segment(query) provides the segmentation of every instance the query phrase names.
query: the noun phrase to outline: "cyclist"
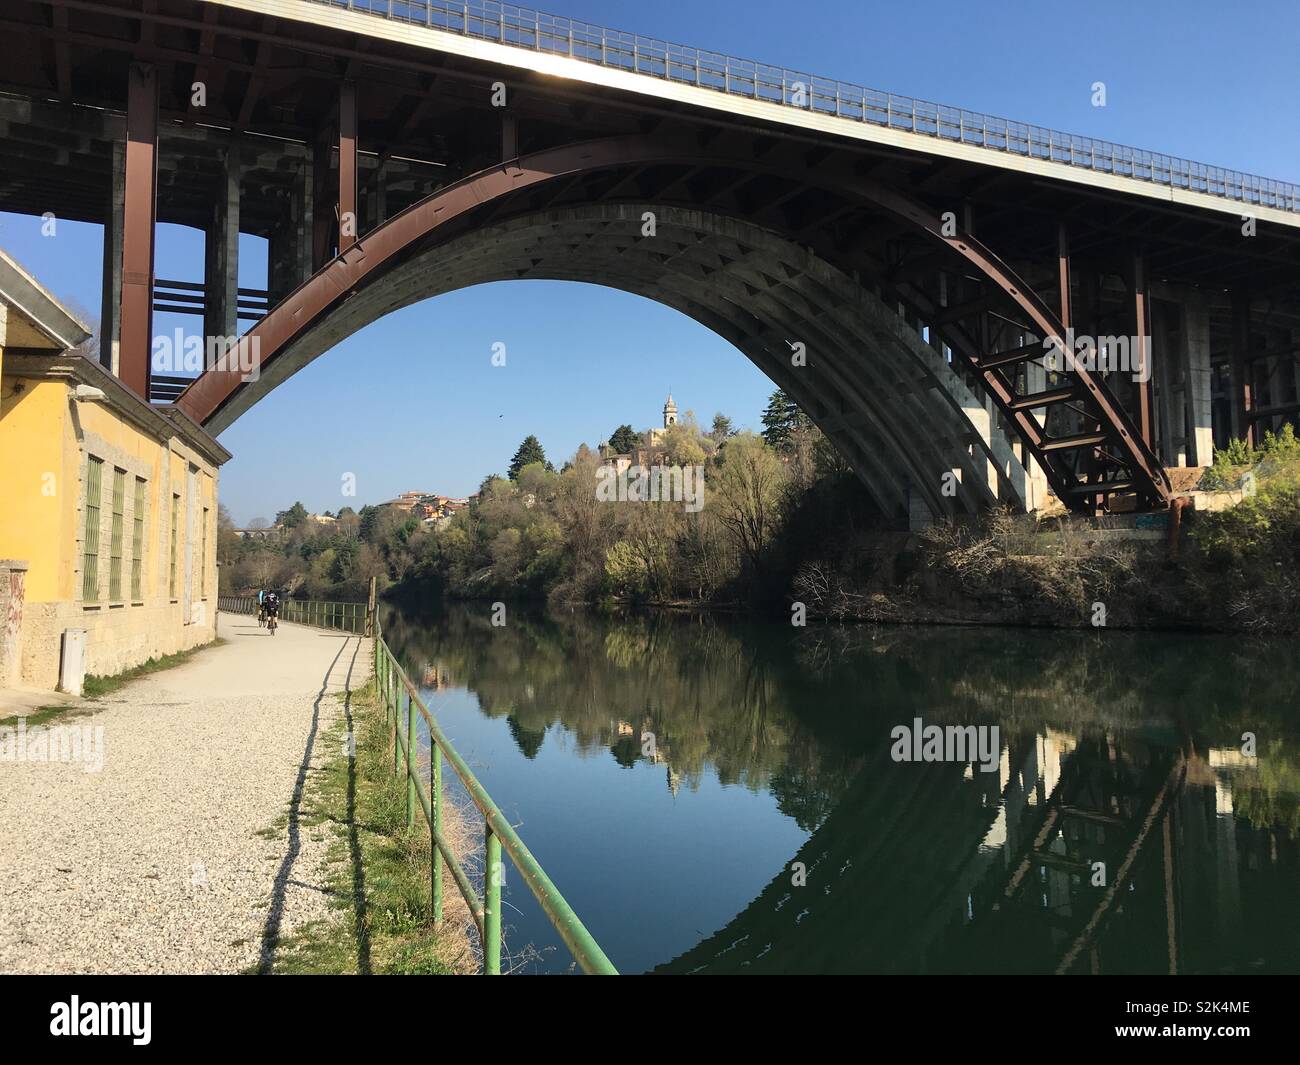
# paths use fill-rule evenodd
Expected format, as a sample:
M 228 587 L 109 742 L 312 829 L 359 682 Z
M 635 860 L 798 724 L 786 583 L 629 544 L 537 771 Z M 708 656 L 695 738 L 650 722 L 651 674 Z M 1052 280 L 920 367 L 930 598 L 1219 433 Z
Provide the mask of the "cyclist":
M 264 600 L 267 592 L 263 589 L 259 588 L 257 598 L 257 620 L 260 628 L 265 622 L 266 617 L 265 615 Z
M 268 626 L 273 636 L 277 625 L 279 605 L 278 594 L 274 591 L 268 591 L 263 599 L 262 608 L 265 613 Z

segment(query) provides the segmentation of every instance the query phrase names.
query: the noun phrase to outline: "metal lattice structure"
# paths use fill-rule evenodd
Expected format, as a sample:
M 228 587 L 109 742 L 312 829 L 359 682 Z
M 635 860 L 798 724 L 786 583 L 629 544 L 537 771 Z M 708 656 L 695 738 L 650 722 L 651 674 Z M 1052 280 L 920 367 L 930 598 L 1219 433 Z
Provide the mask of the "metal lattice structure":
M 1000 504 L 1035 510 L 1051 489 L 1072 510 L 1163 508 L 1174 495 L 1167 467 L 1207 465 L 1214 449 L 1300 420 L 1300 222 L 1296 186 L 1081 138 L 500 4 L 329 0 L 12 0 L 0 22 L 14 43 L 0 110 L 0 208 L 105 225 L 104 362 L 133 389 L 218 431 L 338 341 L 392 310 L 469 284 L 528 277 L 613 285 L 677 308 L 727 339 L 800 403 L 891 517 L 916 523 Z M 207 369 L 151 364 L 155 314 L 201 319 Z M 203 272 L 156 277 L 152 238 L 159 221 L 193 227 L 205 234 Z M 1106 357 L 1124 341 L 1131 365 L 1050 360 L 1054 341 L 1084 333 Z M 267 240 L 266 287 L 240 285 L 240 237 Z M 661 236 L 641 232 L 646 214 L 663 219 Z M 788 353 L 797 340 L 809 357 L 796 372 Z

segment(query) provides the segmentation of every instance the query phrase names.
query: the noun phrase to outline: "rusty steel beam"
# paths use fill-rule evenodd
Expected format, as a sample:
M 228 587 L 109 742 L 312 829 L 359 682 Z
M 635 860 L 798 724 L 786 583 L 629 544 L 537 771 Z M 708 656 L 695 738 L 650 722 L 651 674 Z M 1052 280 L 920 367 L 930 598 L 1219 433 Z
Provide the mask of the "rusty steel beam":
M 825 189 L 900 218 L 960 256 L 1009 303 L 1017 307 L 1041 336 L 1062 336 L 1060 320 L 1005 262 L 966 233 L 948 234 L 937 212 L 847 169 L 825 166 L 810 172 L 796 157 L 783 161 L 779 152 L 758 161 L 745 147 L 703 146 L 692 136 L 630 136 L 570 144 L 529 154 L 507 167 L 495 166 L 447 187 L 407 209 L 340 254 L 240 340 L 247 348 L 237 365 L 265 364 L 361 287 L 378 280 L 412 246 L 440 227 L 484 206 L 502 206 L 511 194 L 553 181 L 602 170 L 662 165 L 717 167 L 767 173 Z M 1071 373 L 1107 431 L 1107 441 L 1122 455 L 1132 481 L 1147 501 L 1157 506 L 1167 503 L 1170 486 L 1156 458 L 1101 378 L 1080 366 Z M 977 360 L 988 348 L 950 343 L 954 350 L 964 350 L 989 391 L 1064 496 L 1077 492 L 1076 480 L 1047 458 L 1045 433 L 1033 418 L 1013 408 L 1017 397 L 999 371 L 981 366 Z M 194 419 L 208 422 L 244 385 L 237 369 L 224 368 L 205 372 L 177 402 Z M 253 341 L 261 344 L 255 357 Z
M 503 113 L 501 120 L 502 143 L 501 156 L 503 161 L 514 160 L 518 155 L 518 130 L 515 116 Z
M 147 400 L 149 388 L 157 180 L 157 135 L 158 89 L 155 69 L 149 64 L 131 63 L 128 74 L 128 105 L 126 123 L 124 224 L 122 237 L 119 376 L 128 387 Z
M 355 82 L 344 80 L 339 89 L 338 164 L 338 250 L 340 255 L 355 243 L 359 233 L 358 210 L 357 155 L 357 104 Z
M 1140 434 L 1147 447 L 1155 451 L 1152 356 L 1150 345 L 1151 320 L 1147 273 L 1141 252 L 1134 254 L 1132 265 L 1135 333 L 1138 349 L 1136 353 L 1140 379 L 1136 382 L 1137 398 L 1137 421 Z
M 1071 301 L 1071 270 L 1068 227 L 1063 220 L 1058 225 L 1058 298 L 1061 324 L 1068 331 L 1072 324 Z

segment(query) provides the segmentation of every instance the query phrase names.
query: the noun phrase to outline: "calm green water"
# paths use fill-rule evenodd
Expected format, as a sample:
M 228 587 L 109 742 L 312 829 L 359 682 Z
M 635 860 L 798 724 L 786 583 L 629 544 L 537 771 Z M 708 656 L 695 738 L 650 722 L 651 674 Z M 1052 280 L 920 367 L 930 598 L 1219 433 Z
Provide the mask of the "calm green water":
M 384 631 L 448 733 L 613 961 L 623 972 L 1255 972 L 1300 971 L 1300 668 L 1294 644 L 1255 645 L 1222 638 L 990 629 L 793 628 L 741 618 L 658 614 L 621 619 L 510 609 L 505 628 L 492 628 L 488 603 L 422 616 L 390 610 Z M 920 718 L 926 724 L 998 727 L 987 770 L 968 761 L 895 761 L 893 730 Z M 507 943 L 529 971 L 569 972 L 571 960 L 513 869 L 508 867 Z M 1243 733 L 1255 734 L 1255 755 L 1242 754 Z

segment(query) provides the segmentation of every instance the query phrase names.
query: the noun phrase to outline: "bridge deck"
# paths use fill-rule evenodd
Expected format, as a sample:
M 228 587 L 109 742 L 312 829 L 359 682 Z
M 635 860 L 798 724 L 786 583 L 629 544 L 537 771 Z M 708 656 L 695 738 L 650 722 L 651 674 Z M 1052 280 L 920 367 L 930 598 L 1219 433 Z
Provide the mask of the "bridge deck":
M 871 88 L 862 85 L 609 28 L 492 0 L 215 0 L 229 6 L 318 22 L 331 21 L 319 8 L 386 21 L 408 30 L 418 28 L 535 56 L 551 63 L 527 63 L 535 69 L 660 95 L 670 95 L 658 87 L 647 89 L 645 82 L 660 82 L 664 89 L 704 90 L 704 94 L 672 94 L 687 102 L 717 107 L 716 96 L 728 98 L 722 106 L 749 112 L 748 103 L 766 105 L 756 114 L 834 132 L 975 159 L 1002 166 L 1016 159 L 1045 174 L 1064 166 L 1076 172 L 1066 179 L 1125 189 L 1130 181 L 1166 190 L 1169 199 L 1206 206 L 1201 197 L 1300 215 L 1300 185 Z M 393 37 L 373 23 L 349 27 L 369 35 Z M 634 78 L 601 79 L 593 69 Z M 492 51 L 472 50 L 465 53 L 492 58 Z

